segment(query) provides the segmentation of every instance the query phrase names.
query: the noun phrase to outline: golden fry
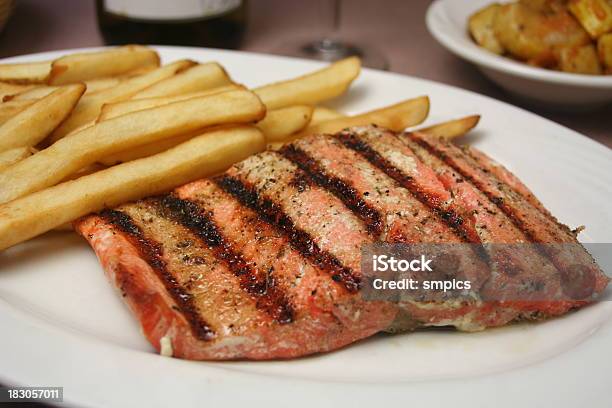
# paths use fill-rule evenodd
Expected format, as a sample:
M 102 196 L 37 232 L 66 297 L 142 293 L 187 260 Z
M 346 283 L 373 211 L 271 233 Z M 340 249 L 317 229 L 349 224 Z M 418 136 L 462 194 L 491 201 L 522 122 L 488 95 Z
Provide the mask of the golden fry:
M 164 79 L 172 76 L 184 69 L 194 64 L 194 62 L 186 60 L 182 60 L 174 63 L 163 66 L 143 75 L 127 79 L 118 86 L 83 97 L 77 105 L 73 112 L 53 133 L 50 139 L 51 142 L 55 142 L 78 127 L 97 118 L 103 105 L 128 99 L 136 93 Z
M 46 82 L 49 76 L 51 68 L 51 61 L 44 61 L 40 62 L 0 64 L 0 81 L 5 82 L 19 84 L 41 84 Z
M 27 89 L 20 92 L 16 92 L 4 98 L 4 100 L 16 100 L 39 99 L 48 95 L 61 87 L 62 86 L 38 86 L 34 87 L 30 87 Z M 118 85 L 122 80 L 118 78 L 106 78 L 94 80 L 85 81 L 86 88 L 85 95 L 91 94 L 97 92 L 111 88 Z
M 14 95 L 22 93 L 37 87 L 37 85 L 24 85 L 8 83 L 4 82 L 0 82 L 0 101 L 7 101 L 13 99 Z
M 148 98 L 124 101 L 115 103 L 107 104 L 103 106 L 99 115 L 97 121 L 107 120 L 115 117 L 142 110 L 161 106 L 176 102 L 198 97 L 206 96 L 228 91 L 245 90 L 241 85 L 232 84 L 208 90 L 174 96 L 164 97 Z
M 135 94 L 132 99 L 150 98 L 172 96 L 188 93 L 203 91 L 231 84 L 232 82 L 224 69 L 217 63 L 207 63 L 205 64 L 199 64 L 187 69 L 176 75 L 161 81 Z
M 310 122 L 312 115 L 314 109 L 310 106 L 303 105 L 301 106 L 293 106 L 269 111 L 264 119 L 257 123 L 257 126 L 264 134 L 268 143 L 284 140 L 291 135 L 304 129 Z
M 19 147 L 0 152 L 0 171 L 11 166 L 16 163 L 30 156 L 33 152 L 30 148 L 26 147 Z
M 11 100 L 11 101 L 0 103 L 0 125 L 4 123 L 9 120 L 22 111 L 36 102 L 35 100 Z
M 346 116 L 345 114 L 329 108 L 320 106 L 316 106 L 313 111 L 311 120 L 310 125 L 313 125 L 329 120 L 341 118 Z
M 106 166 L 111 166 L 154 155 L 167 150 L 187 141 L 200 132 L 196 132 L 194 133 L 190 133 L 142 145 L 110 155 L 99 160 L 100 163 Z
M 0 203 L 7 202 L 53 185 L 79 170 L 112 154 L 156 141 L 193 132 L 206 127 L 223 124 L 248 123 L 257 121 L 265 116 L 265 108 L 254 94 L 248 91 L 234 91 L 198 98 L 191 99 L 126 115 L 99 123 L 60 141 L 7 169 L 0 173 Z
M 300 77 L 256 88 L 254 92 L 259 96 L 268 109 L 275 109 L 295 105 L 313 105 L 336 97 L 344 93 L 352 82 L 360 74 L 361 62 L 357 57 L 350 57 L 332 64 L 322 69 Z
M 472 115 L 449 121 L 418 129 L 416 131 L 429 134 L 431 135 L 449 140 L 462 136 L 467 133 L 477 125 L 480 119 L 480 115 Z
M 357 115 L 330 120 L 309 127 L 290 139 L 314 134 L 329 133 L 335 133 L 349 127 L 356 126 L 365 126 L 373 124 L 396 131 L 401 131 L 408 127 L 416 125 L 424 121 L 428 115 L 429 109 L 429 99 L 425 96 L 405 101 L 386 107 Z
M 265 149 L 265 140 L 260 131 L 250 127 L 236 127 L 202 134 L 172 149 L 154 156 L 112 167 L 75 180 L 66 182 L 0 206 L 0 251 L 90 213 L 126 202 L 167 191 L 184 183 L 221 172 L 234 163 Z
M 310 106 L 296 106 L 270 111 L 267 113 L 265 118 L 255 125 L 261 130 L 269 143 L 273 143 L 277 140 L 283 140 L 295 133 L 301 130 L 308 125 L 312 110 Z M 194 134 L 187 134 L 140 146 L 108 156 L 99 161 L 103 164 L 109 166 L 153 155 L 171 148 L 192 138 Z
M 6 150 L 17 147 L 31 147 L 36 145 L 48 136 L 72 111 L 85 90 L 85 84 L 75 84 L 61 87 L 47 96 L 37 101 L 17 114 L 0 126 L 0 151 Z
M 68 55 L 55 60 L 51 65 L 51 74 L 50 72 L 48 83 L 52 85 L 61 85 L 95 79 L 122 75 L 144 67 L 158 67 L 160 62 L 159 57 L 156 51 L 146 47 L 135 45 L 129 45 L 97 52 L 80 53 Z

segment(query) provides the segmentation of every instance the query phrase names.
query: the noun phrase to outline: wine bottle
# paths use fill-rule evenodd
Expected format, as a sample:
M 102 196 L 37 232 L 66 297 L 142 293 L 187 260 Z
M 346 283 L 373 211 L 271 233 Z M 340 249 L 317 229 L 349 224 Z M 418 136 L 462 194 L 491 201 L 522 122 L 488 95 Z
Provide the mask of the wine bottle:
M 145 44 L 203 46 L 217 48 L 238 48 L 242 40 L 246 23 L 246 5 L 244 0 L 96 0 L 98 25 L 106 43 L 116 45 L 132 43 Z

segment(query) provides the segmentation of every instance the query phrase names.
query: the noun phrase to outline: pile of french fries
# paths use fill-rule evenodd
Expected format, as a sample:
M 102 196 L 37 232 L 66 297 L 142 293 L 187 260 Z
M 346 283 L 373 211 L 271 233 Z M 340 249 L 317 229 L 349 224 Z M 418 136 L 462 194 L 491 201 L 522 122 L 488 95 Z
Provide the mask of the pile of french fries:
M 348 58 L 306 75 L 259 87 L 251 90 L 233 81 L 221 65 L 215 62 L 201 63 L 183 59 L 162 66 L 157 51 L 147 47 L 132 45 L 102 51 L 67 55 L 52 61 L 0 65 L 0 250 L 62 226 L 92 212 L 167 191 L 192 180 L 220 173 L 233 164 L 267 148 L 273 149 L 298 138 L 318 133 L 333 133 L 348 127 L 374 124 L 397 131 L 418 125 L 427 118 L 430 100 L 425 95 L 373 111 L 350 116 L 319 105 L 345 93 L 360 72 L 360 61 L 356 58 Z M 470 116 L 419 130 L 447 138 L 453 138 L 466 133 L 478 123 L 478 116 Z

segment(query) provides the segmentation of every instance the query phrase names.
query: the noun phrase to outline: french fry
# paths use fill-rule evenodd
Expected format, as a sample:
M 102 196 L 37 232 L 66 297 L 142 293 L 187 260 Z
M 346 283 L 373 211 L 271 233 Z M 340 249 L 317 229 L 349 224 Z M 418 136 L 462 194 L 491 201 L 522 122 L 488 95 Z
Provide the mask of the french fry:
M 35 100 L 14 100 L 16 101 L 11 101 L 0 103 L 0 125 L 6 122 L 25 109 L 35 103 Z
M 19 84 L 40 84 L 45 83 L 49 76 L 51 68 L 51 61 L 43 61 L 41 62 L 0 64 L 0 81 L 5 82 Z
M 70 116 L 53 133 L 50 138 L 51 143 L 55 142 L 78 127 L 97 118 L 103 105 L 128 99 L 135 94 L 145 88 L 159 81 L 174 75 L 184 69 L 195 64 L 194 62 L 187 60 L 182 60 L 158 68 L 146 74 L 128 79 L 122 82 L 120 86 L 115 87 L 83 97 Z
M 11 96 L 22 93 L 37 87 L 36 85 L 25 85 L 13 84 L 4 82 L 0 82 L 0 101 L 6 101 L 11 99 Z
M 275 109 L 295 105 L 314 105 L 323 101 L 334 98 L 344 93 L 352 82 L 360 73 L 361 61 L 356 57 L 350 57 L 332 64 L 325 68 L 303 76 L 292 79 L 271 84 L 257 88 L 254 91 L 261 99 L 268 109 Z
M 329 120 L 341 118 L 346 116 L 344 114 L 329 108 L 320 106 L 316 106 L 313 111 L 311 120 L 310 125 L 313 125 Z
M 461 136 L 467 133 L 477 125 L 480 119 L 480 115 L 472 115 L 449 121 L 418 129 L 416 131 L 442 138 L 447 140 L 451 140 Z
M 313 110 L 312 106 L 300 105 L 269 111 L 264 119 L 257 123 L 257 127 L 262 131 L 265 136 L 268 143 L 284 140 L 291 135 L 304 129 L 310 122 L 312 116 Z
M 85 84 L 74 84 L 66 86 L 60 88 L 26 108 L 4 123 L 0 128 L 0 151 L 18 147 L 31 147 L 36 145 L 50 134 L 72 111 L 85 90 Z
M 32 150 L 27 147 L 19 147 L 0 152 L 0 171 L 11 166 L 16 163 L 28 157 L 32 154 Z
M 71 223 L 66 223 L 53 228 L 52 229 L 53 231 L 62 232 L 67 232 L 74 231 L 74 228 L 73 228 Z
M 35 99 L 43 98 L 61 87 L 62 86 L 39 86 L 35 87 L 31 87 L 20 92 L 15 92 L 11 95 L 4 96 L 4 101 Z M 121 82 L 121 78 L 106 78 L 102 79 L 98 79 L 83 82 L 86 86 L 86 90 L 84 94 L 87 95 L 117 86 Z
M 193 132 L 203 128 L 223 124 L 256 122 L 265 116 L 265 108 L 259 99 L 250 91 L 234 91 L 199 98 L 195 98 L 155 108 L 137 112 L 101 122 L 67 138 L 61 140 L 20 162 L 0 172 L 0 203 L 4 203 L 56 184 L 71 174 L 112 154 L 159 140 Z
M 98 163 L 94 163 L 85 167 L 63 179 L 62 182 L 78 179 L 78 178 L 106 169 L 108 166 L 103 165 Z
M 157 107 L 180 101 L 229 91 L 244 90 L 245 88 L 241 85 L 232 84 L 203 91 L 167 97 L 146 98 L 142 99 L 130 100 L 109 104 L 105 104 L 102 108 L 97 120 L 98 122 L 141 110 Z
M 262 131 L 268 143 L 273 143 L 277 140 L 282 140 L 299 131 L 308 125 L 312 110 L 311 106 L 297 106 L 268 111 L 266 117 L 257 123 L 256 127 Z M 109 166 L 153 155 L 171 148 L 192 138 L 194 134 L 187 134 L 136 147 L 132 149 L 120 152 L 101 159 L 100 163 Z
M 233 83 L 224 69 L 217 63 L 207 63 L 193 66 L 174 76 L 161 81 L 135 94 L 132 99 L 152 98 L 178 95 L 182 94 L 208 90 L 214 88 L 226 85 Z
M 48 82 L 51 85 L 62 85 L 94 79 L 117 76 L 122 75 L 143 67 L 155 67 L 159 66 L 160 60 L 156 51 L 146 47 L 134 45 L 128 45 L 98 52 L 78 53 L 65 56 L 55 60 L 51 65 L 51 69 Z
M 198 132 L 194 133 L 190 133 L 158 141 L 135 147 L 133 149 L 125 150 L 115 154 L 113 154 L 99 160 L 100 163 L 106 166 L 112 166 L 117 164 L 124 163 L 138 159 L 154 155 L 172 148 L 194 137 Z
M 102 91 L 117 86 L 121 83 L 123 79 L 119 77 L 111 77 L 109 78 L 105 78 L 95 79 L 89 80 L 84 82 L 87 88 L 85 94 L 90 94 Z
M 401 131 L 408 127 L 416 125 L 424 121 L 428 115 L 429 109 L 429 100 L 427 96 L 423 96 L 405 101 L 386 107 L 357 115 L 330 120 L 309 127 L 291 138 L 292 139 L 314 134 L 327 133 L 335 133 L 345 128 L 355 126 L 365 126 L 373 124 L 396 131 Z
M 112 167 L 75 180 L 66 182 L 0 206 L 0 251 L 90 213 L 155 194 L 159 194 L 187 182 L 221 172 L 234 163 L 265 149 L 265 140 L 260 131 L 250 127 L 237 127 L 202 134 L 172 149 L 154 156 Z

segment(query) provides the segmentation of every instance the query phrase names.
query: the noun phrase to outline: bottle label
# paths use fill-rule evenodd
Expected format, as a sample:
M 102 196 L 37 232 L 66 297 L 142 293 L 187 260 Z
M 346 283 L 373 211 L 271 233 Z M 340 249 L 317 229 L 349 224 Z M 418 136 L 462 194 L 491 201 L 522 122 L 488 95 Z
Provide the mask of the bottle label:
M 133 19 L 162 21 L 173 20 L 183 20 L 207 18 L 226 13 L 241 6 L 242 0 L 138 0 L 104 0 L 104 7 L 108 12 Z

